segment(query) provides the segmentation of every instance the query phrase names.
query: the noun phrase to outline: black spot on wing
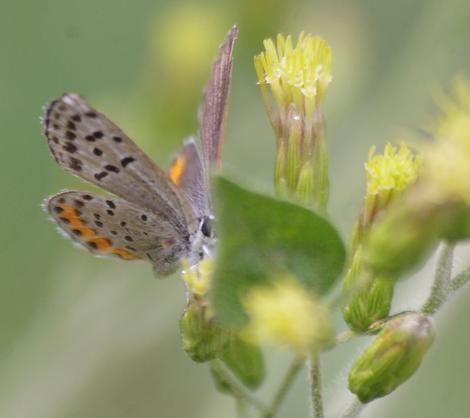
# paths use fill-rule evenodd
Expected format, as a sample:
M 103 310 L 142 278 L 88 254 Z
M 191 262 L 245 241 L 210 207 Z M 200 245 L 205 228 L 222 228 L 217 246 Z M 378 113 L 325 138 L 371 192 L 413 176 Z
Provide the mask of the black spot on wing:
M 69 166 L 72 170 L 77 171 L 81 171 L 83 167 L 83 165 L 82 161 L 74 157 L 70 157 L 69 162 Z
M 84 206 L 84 202 L 79 200 L 80 199 L 75 199 L 74 202 L 77 208 L 78 207 L 82 207 Z
M 108 172 L 104 171 L 99 173 L 94 174 L 95 179 L 99 181 L 101 180 L 108 175 Z
M 67 142 L 62 148 L 66 151 L 70 153 L 75 153 L 77 151 L 77 147 L 71 142 Z
M 122 167 L 125 167 L 131 163 L 135 161 L 135 159 L 134 158 L 129 156 L 130 157 L 126 157 L 121 160 L 121 163 Z
M 117 173 L 119 173 L 119 168 L 113 165 L 109 164 L 108 164 L 104 166 L 104 169 L 110 172 Z

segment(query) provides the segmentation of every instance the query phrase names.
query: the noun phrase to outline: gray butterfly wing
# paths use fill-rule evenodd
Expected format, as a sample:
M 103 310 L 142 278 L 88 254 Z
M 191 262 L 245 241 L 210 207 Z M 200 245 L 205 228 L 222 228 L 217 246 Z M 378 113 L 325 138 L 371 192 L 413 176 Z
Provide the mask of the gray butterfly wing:
M 50 103 L 47 107 L 43 124 L 50 151 L 55 159 L 61 166 L 84 179 L 93 183 L 112 193 L 146 209 L 165 214 L 184 230 L 191 210 L 186 207 L 187 203 L 179 197 L 167 174 L 154 163 L 139 147 L 112 122 L 108 118 L 91 107 L 79 95 L 68 93 Z
M 82 191 L 66 191 L 52 196 L 46 201 L 45 208 L 51 217 L 63 232 L 77 243 L 97 255 L 108 256 L 115 256 L 127 260 L 145 260 L 152 263 L 156 272 L 160 275 L 168 275 L 179 267 L 180 258 L 189 254 L 189 236 L 182 235 L 168 217 L 139 207 L 124 200 Z
M 223 149 L 226 122 L 228 107 L 228 100 L 230 89 L 232 69 L 232 57 L 234 44 L 239 32 L 237 27 L 233 26 L 226 36 L 225 40 L 220 47 L 218 55 L 212 66 L 211 78 L 207 84 L 204 93 L 204 100 L 201 113 L 200 122 L 200 133 L 206 167 L 211 168 L 215 165 L 216 168 L 220 168 Z
M 195 140 L 192 138 L 185 141 L 183 145 L 178 152 L 174 155 L 169 171 L 169 177 L 181 193 L 183 193 L 191 204 L 193 211 L 198 219 L 210 216 L 210 201 L 207 172 L 203 161 Z

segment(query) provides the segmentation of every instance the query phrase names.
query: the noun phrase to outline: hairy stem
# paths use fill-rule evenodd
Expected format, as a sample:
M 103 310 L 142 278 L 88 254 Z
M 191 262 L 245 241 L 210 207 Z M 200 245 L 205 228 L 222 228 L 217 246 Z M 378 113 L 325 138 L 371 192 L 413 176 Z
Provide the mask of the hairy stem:
M 363 410 L 365 406 L 366 405 L 359 401 L 359 399 L 355 398 L 342 416 L 342 418 L 357 418 Z
M 262 413 L 264 413 L 267 411 L 267 407 L 260 401 L 255 397 L 242 385 L 235 379 L 220 360 L 213 360 L 212 367 L 217 370 L 217 374 L 222 377 L 227 384 L 230 388 L 233 395 L 236 399 L 238 403 L 238 408 L 242 404 L 247 404 L 252 406 Z
M 311 400 L 311 418 L 324 418 L 323 409 L 323 405 L 321 383 L 321 378 L 320 365 L 318 353 L 313 353 L 310 358 L 308 362 L 309 374 L 310 394 Z
M 469 282 L 470 282 L 470 267 L 469 267 L 453 278 L 451 282 L 449 287 L 451 292 L 455 292 L 465 285 Z
M 275 394 L 270 406 L 265 413 L 261 418 L 273 418 L 277 413 L 289 390 L 291 386 L 298 374 L 304 362 L 303 358 L 296 357 L 287 372 Z
M 434 281 L 429 297 L 421 309 L 424 314 L 434 314 L 446 300 L 450 291 L 452 267 L 453 265 L 453 254 L 454 246 L 453 244 L 445 243 L 438 260 Z

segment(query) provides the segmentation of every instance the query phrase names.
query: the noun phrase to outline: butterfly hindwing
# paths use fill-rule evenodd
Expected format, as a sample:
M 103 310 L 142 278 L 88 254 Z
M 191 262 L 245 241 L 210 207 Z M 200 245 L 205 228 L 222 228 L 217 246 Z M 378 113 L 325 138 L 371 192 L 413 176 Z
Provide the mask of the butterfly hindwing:
M 186 229 L 188 209 L 181 207 L 187 205 L 178 195 L 167 174 L 154 163 L 132 140 L 105 116 L 91 107 L 77 94 L 67 93 L 48 105 L 44 120 L 44 132 L 47 137 L 50 150 L 57 162 L 63 167 L 84 179 L 135 204 L 158 213 L 164 213 L 175 221 L 182 230 Z
M 189 251 L 188 237 L 179 235 L 170 219 L 163 215 L 158 215 L 149 210 L 143 209 L 124 200 L 82 191 L 65 191 L 50 197 L 46 203 L 46 210 L 58 225 L 60 229 L 75 241 L 95 254 L 107 256 L 117 256 L 126 260 L 144 259 L 151 262 L 157 272 L 163 275 L 168 274 L 178 267 L 180 258 Z
M 178 190 L 184 194 L 190 202 L 193 210 L 198 219 L 210 215 L 210 209 L 209 190 L 207 172 L 205 169 L 204 164 L 197 146 L 195 140 L 191 138 L 185 141 L 183 145 L 174 157 L 169 172 L 169 176 L 173 183 L 177 186 Z

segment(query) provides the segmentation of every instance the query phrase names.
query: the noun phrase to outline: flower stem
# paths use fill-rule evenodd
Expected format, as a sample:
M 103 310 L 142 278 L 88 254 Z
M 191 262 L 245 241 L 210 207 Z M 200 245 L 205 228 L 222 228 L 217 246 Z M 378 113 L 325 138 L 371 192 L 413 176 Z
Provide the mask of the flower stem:
M 313 353 L 310 358 L 308 362 L 309 374 L 310 392 L 311 402 L 311 418 L 324 418 L 323 409 L 322 393 L 321 384 L 321 378 L 320 365 L 318 353 Z
M 345 412 L 342 416 L 342 418 L 357 418 L 363 410 L 365 406 L 365 405 L 356 398 L 354 400 L 349 406 Z
M 470 267 L 469 267 L 453 278 L 451 282 L 449 287 L 451 292 L 455 292 L 457 291 L 466 284 L 470 281 Z
M 275 394 L 270 406 L 266 412 L 261 418 L 272 418 L 276 415 L 290 388 L 292 384 L 299 372 L 304 362 L 303 358 L 296 357 L 287 372 Z
M 446 300 L 450 292 L 452 267 L 453 263 L 453 255 L 454 245 L 446 242 L 439 257 L 433 285 L 429 297 L 422 307 L 421 311 L 426 314 L 435 314 L 437 311 Z
M 255 397 L 243 386 L 235 380 L 220 360 L 212 360 L 212 367 L 217 370 L 217 374 L 223 377 L 223 379 L 228 385 L 239 406 L 242 404 L 247 404 L 252 406 L 258 410 L 263 413 L 267 411 L 267 407 L 260 401 Z

